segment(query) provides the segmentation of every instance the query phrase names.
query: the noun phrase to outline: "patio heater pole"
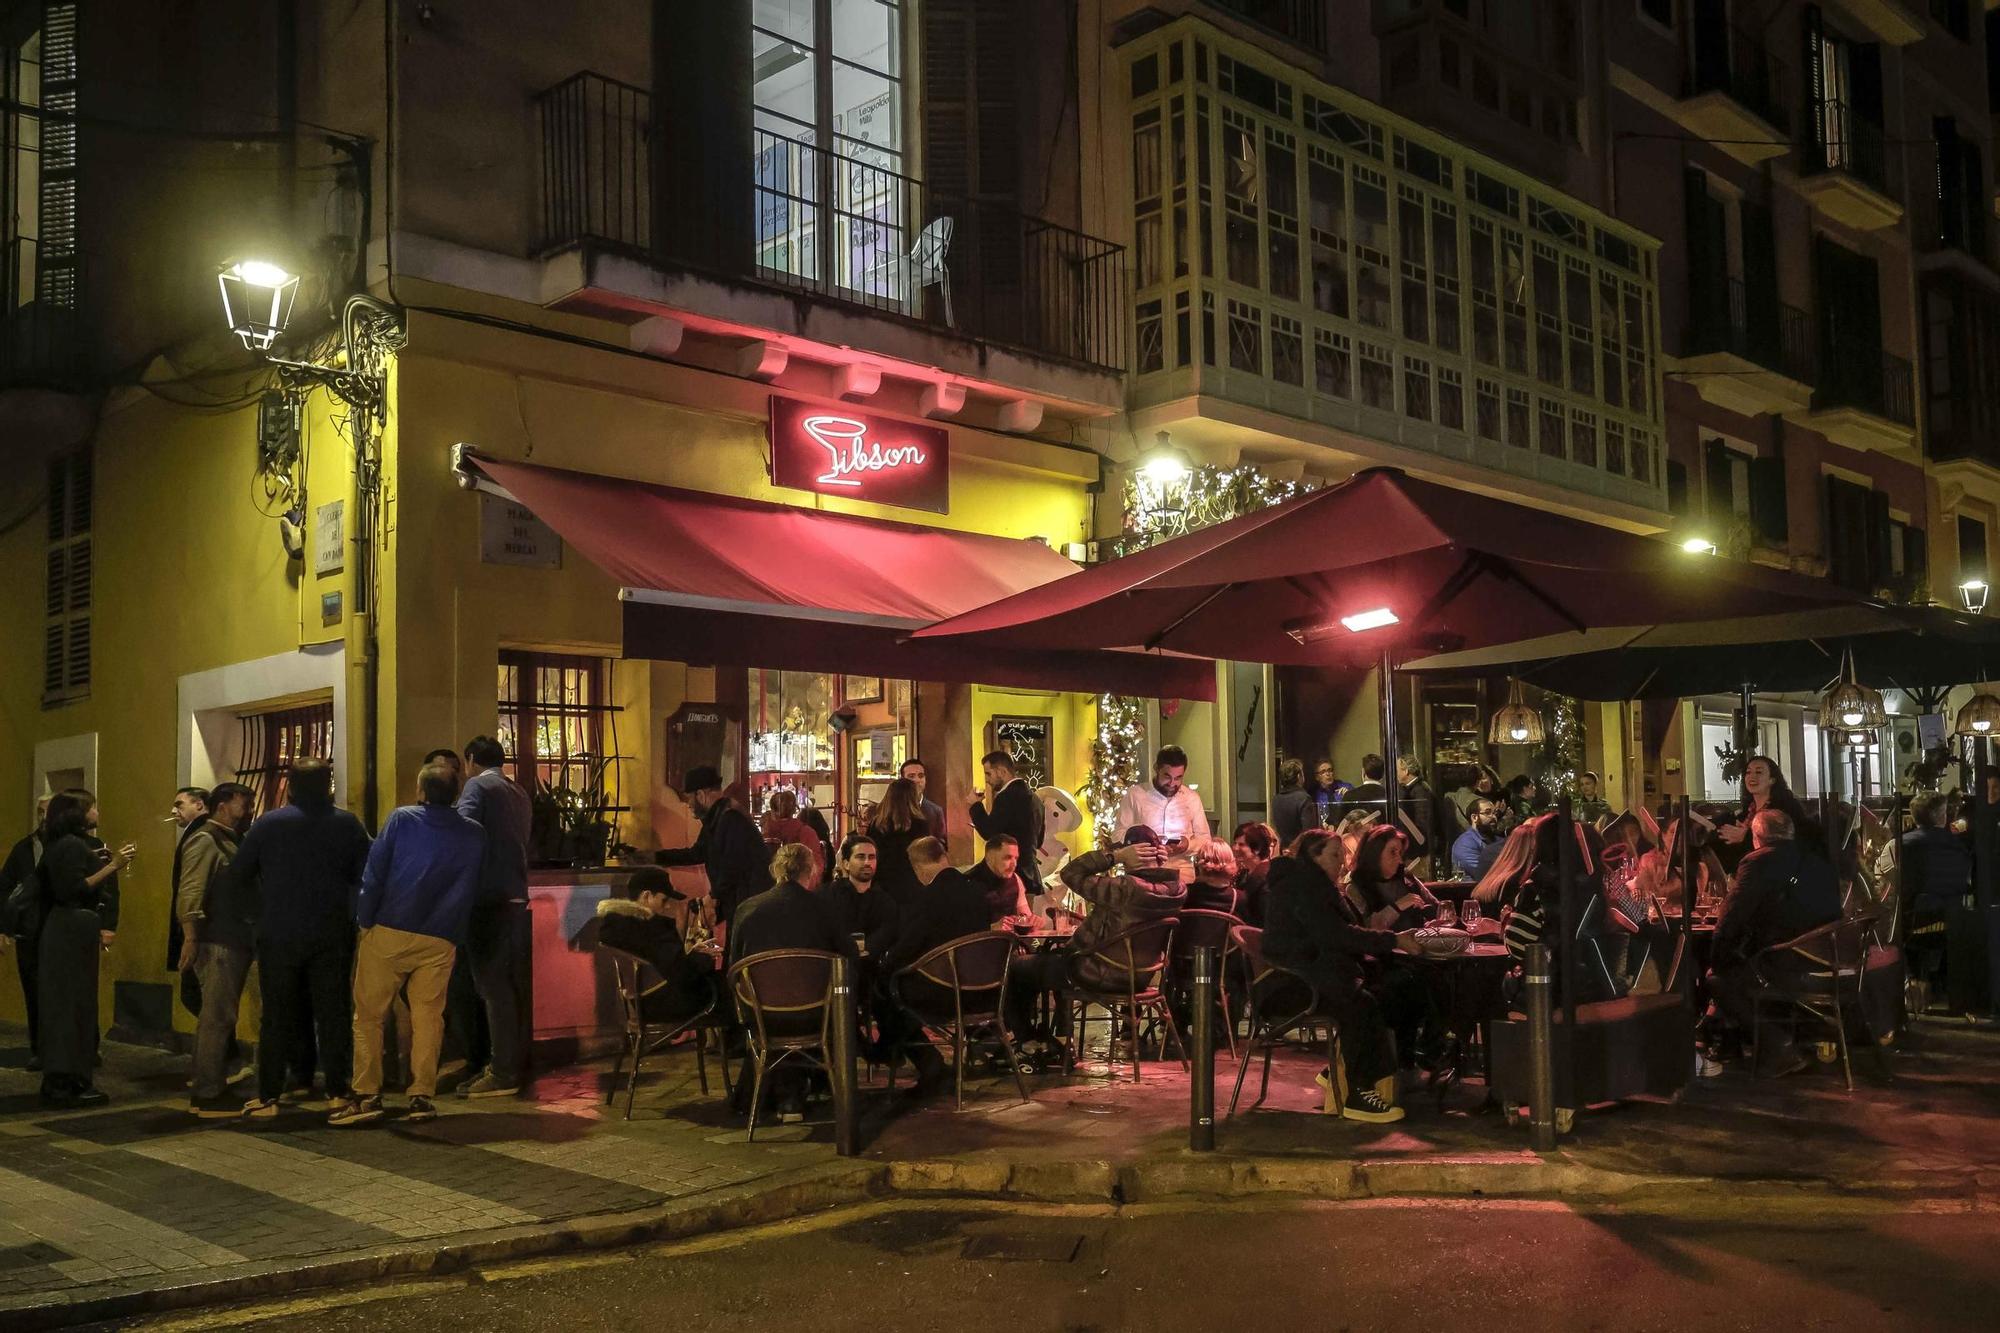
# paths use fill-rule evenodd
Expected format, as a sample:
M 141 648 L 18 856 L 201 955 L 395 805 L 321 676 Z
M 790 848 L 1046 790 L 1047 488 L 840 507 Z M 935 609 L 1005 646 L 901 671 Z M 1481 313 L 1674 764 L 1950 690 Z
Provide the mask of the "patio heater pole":
M 837 1156 L 850 1157 L 859 1154 L 859 1126 L 856 1054 L 857 1009 L 853 985 L 853 966 L 845 957 L 834 959 L 832 980 L 834 1007 L 830 1037 L 831 1077 L 835 1107 L 835 1143 Z
M 1392 648 L 1384 647 L 1380 663 L 1380 704 L 1384 770 L 1384 802 L 1383 823 L 1386 827 L 1399 828 L 1399 776 L 1397 758 L 1399 752 L 1395 708 L 1394 657 Z
M 1999 818 L 1987 800 L 1983 773 L 1991 761 L 1988 738 L 1980 735 L 1974 742 L 1973 805 L 1974 886 L 1976 906 L 1985 926 L 1988 961 L 1988 1013 L 2000 1013 L 2000 875 L 1996 875 L 1996 860 L 2000 860 L 2000 826 L 1994 822 Z
M 1529 1038 L 1529 1086 L 1531 1146 L 1537 1152 L 1552 1152 L 1556 1145 L 1554 1077 L 1551 1048 L 1552 1044 L 1551 963 L 1548 945 L 1537 942 L 1527 948 L 1524 971 Z

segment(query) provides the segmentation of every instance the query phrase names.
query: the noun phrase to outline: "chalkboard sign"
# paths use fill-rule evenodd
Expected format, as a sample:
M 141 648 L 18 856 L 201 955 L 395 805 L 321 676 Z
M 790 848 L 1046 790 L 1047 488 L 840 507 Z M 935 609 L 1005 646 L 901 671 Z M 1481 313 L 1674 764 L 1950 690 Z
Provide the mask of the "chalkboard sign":
M 993 717 L 987 726 L 987 749 L 1005 751 L 1013 758 L 1016 775 L 1026 780 L 1032 789 L 1053 784 L 1053 719 L 1048 716 L 1016 716 Z
M 662 784 L 678 790 L 689 770 L 698 766 L 712 766 L 720 772 L 726 785 L 736 777 L 736 746 L 733 734 L 736 721 L 730 709 L 722 705 L 687 703 L 667 718 L 665 733 L 666 770 L 661 776 Z

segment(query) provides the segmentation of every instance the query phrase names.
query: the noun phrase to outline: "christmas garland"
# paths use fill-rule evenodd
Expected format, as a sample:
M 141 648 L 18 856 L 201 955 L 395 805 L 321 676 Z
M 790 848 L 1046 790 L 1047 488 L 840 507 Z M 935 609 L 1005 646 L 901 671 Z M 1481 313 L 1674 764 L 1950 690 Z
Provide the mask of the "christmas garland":
M 1123 533 L 1103 545 L 1108 557 L 1129 554 L 1166 540 L 1281 502 L 1313 487 L 1310 483 L 1273 478 L 1251 464 L 1227 468 L 1197 466 L 1184 481 L 1163 484 L 1136 474 L 1125 483 Z M 1092 743 L 1090 772 L 1079 794 L 1092 814 L 1094 829 L 1101 843 L 1112 838 L 1117 810 L 1126 790 L 1146 776 L 1144 701 L 1138 698 L 1106 694 L 1098 695 L 1096 736 Z

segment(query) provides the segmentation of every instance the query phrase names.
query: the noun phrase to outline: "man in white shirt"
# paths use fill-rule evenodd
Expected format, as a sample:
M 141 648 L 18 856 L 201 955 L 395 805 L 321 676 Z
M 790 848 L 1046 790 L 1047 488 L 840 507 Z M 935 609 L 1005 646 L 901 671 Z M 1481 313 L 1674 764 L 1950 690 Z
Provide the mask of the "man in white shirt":
M 1121 842 L 1130 829 L 1141 825 L 1151 829 L 1164 844 L 1181 841 L 1188 852 L 1210 839 L 1208 820 L 1199 795 L 1184 782 L 1188 759 L 1183 749 L 1175 744 L 1162 747 L 1155 759 L 1152 783 L 1130 786 L 1120 805 L 1116 822 L 1116 836 Z

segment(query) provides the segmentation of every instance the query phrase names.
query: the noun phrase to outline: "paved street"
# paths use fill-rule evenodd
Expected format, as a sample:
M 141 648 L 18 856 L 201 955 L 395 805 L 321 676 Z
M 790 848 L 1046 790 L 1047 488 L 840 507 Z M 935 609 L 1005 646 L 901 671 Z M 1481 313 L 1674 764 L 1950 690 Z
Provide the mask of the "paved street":
M 1221 1211 L 1210 1208 L 1127 1213 L 875 1207 L 767 1229 L 735 1240 L 654 1247 L 586 1258 L 501 1265 L 445 1280 L 141 1322 L 150 1331 L 244 1327 L 264 1333 L 371 1333 L 377 1329 L 756 1329 L 770 1333 L 917 1328 L 1099 1331 L 1261 1327 L 1307 1329 L 1545 1328 L 1570 1330 L 1857 1329 L 1989 1330 L 2000 1269 L 2000 1217 L 1896 1215 L 1812 1225 L 1774 1222 L 1741 1212 L 1688 1217 L 1578 1212 L 1560 1204 L 1418 1202 Z
M 1006 1083 L 980 1082 L 965 1111 L 869 1096 L 861 1160 L 837 1159 L 827 1125 L 773 1127 L 751 1145 L 715 1095 L 701 1095 L 687 1054 L 651 1066 L 632 1122 L 601 1103 L 603 1064 L 553 1072 L 520 1101 L 444 1101 L 438 1122 L 333 1131 L 308 1111 L 254 1124 L 192 1121 L 185 1112 L 186 1058 L 108 1042 L 102 1084 L 115 1100 L 101 1112 L 55 1115 L 40 1107 L 18 1050 L 0 1033 L 0 1326 L 29 1304 L 59 1299 L 102 1310 L 150 1309 L 159 1292 L 175 1307 L 358 1283 L 366 1290 L 533 1256 L 695 1235 L 893 1196 L 905 1203 L 989 1195 L 1042 1204 L 1173 1206 L 1196 1198 L 1241 1206 L 1290 1197 L 1541 1195 L 1642 1207 L 1770 1208 L 1776 1217 L 1852 1216 L 1869 1226 L 1908 1208 L 1989 1209 L 2000 1199 L 2000 1033 L 1941 1023 L 1921 1026 L 1884 1085 L 1869 1071 L 1851 1096 L 1827 1070 L 1775 1082 L 1737 1072 L 1694 1086 L 1678 1104 L 1642 1103 L 1587 1114 L 1551 1158 L 1528 1153 L 1525 1129 L 1482 1107 L 1478 1084 L 1458 1089 L 1442 1108 L 1415 1096 L 1406 1122 L 1377 1128 L 1317 1115 L 1310 1054 L 1280 1059 L 1265 1103 L 1220 1123 L 1216 1155 L 1186 1153 L 1187 1077 L 1176 1068 L 1149 1063 L 1144 1084 L 1108 1081 L 1101 1071 L 1037 1080 L 1033 1102 L 1021 1104 Z M 1659 1253 L 1720 1243 L 1725 1254 L 1686 1269 L 1701 1273 L 1736 1252 L 1705 1231 Z M 1235 1066 L 1218 1060 L 1222 1111 Z

